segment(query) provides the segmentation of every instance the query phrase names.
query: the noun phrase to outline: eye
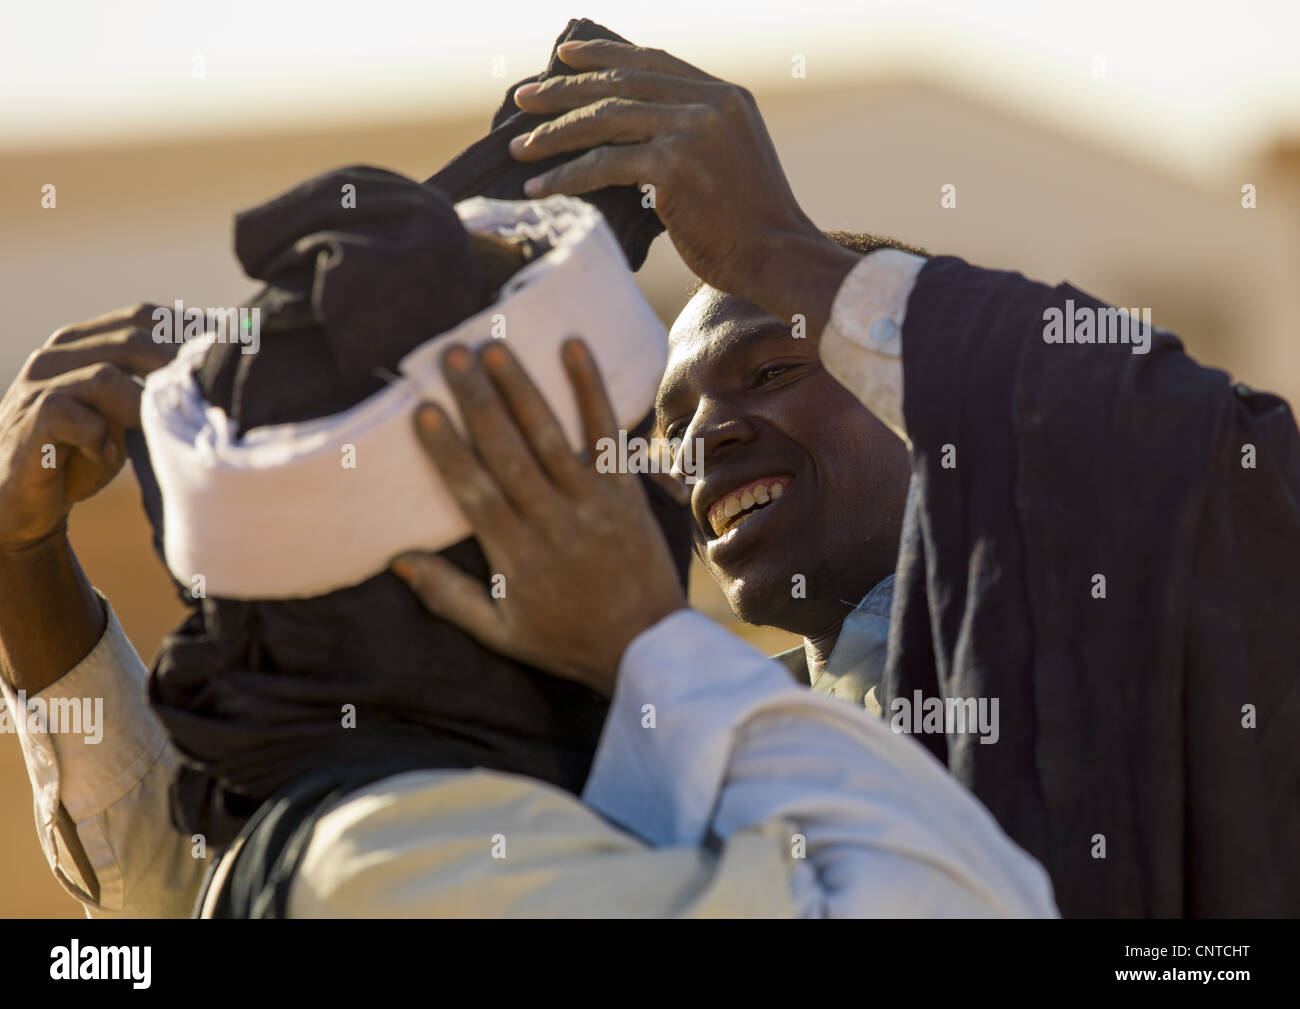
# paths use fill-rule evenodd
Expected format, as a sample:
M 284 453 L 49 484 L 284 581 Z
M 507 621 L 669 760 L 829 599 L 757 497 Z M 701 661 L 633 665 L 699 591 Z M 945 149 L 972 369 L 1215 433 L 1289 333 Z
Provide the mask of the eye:
M 755 386 L 761 386 L 767 384 L 779 377 L 784 373 L 790 370 L 791 365 L 771 365 L 761 368 L 758 372 L 756 377 Z
M 671 441 L 677 438 L 686 429 L 683 421 L 675 421 L 667 427 L 662 430 L 662 437 L 666 440 Z

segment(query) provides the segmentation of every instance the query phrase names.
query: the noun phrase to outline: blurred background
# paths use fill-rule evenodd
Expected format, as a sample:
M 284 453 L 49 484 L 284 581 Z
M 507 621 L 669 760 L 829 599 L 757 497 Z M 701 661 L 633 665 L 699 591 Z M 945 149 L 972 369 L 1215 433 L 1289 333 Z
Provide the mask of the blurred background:
M 7 387 L 27 355 L 61 325 L 137 301 L 235 306 L 253 290 L 230 253 L 231 215 L 331 166 L 365 162 L 423 178 L 481 135 L 510 82 L 540 70 L 568 17 L 588 17 L 639 43 L 662 48 L 755 92 L 795 192 L 818 225 L 886 233 L 987 266 L 1014 269 L 1046 282 L 1068 281 L 1116 305 L 1151 307 L 1154 324 L 1179 333 L 1197 358 L 1296 402 L 1300 391 L 1300 96 L 1300 7 L 1293 2 L 1220 4 L 1147 2 L 830 2 L 732 4 L 595 2 L 577 8 L 551 3 L 259 2 L 7 3 L 0 17 L 0 295 L 8 320 L 0 330 L 0 376 Z M 108 595 L 145 661 L 181 613 L 153 556 L 131 471 L 72 515 L 73 543 L 92 581 Z M 53 882 L 34 834 L 30 793 L 16 740 L 0 739 L 0 916 L 77 916 L 80 908 Z M 638 278 L 666 323 L 680 310 L 691 277 L 663 237 Z M 723 620 L 730 616 L 708 578 L 695 578 L 693 602 Z M 770 651 L 795 642 L 771 629 L 734 628 Z M 956 186 L 956 207 L 940 206 L 945 185 Z M 55 207 L 41 206 L 47 185 L 55 186 Z M 1244 186 L 1253 187 L 1255 208 L 1243 208 Z

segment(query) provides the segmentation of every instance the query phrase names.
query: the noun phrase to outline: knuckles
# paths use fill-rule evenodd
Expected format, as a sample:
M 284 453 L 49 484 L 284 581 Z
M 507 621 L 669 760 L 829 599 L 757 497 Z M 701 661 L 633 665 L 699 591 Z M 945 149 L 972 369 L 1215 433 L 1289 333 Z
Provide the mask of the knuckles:
M 59 418 L 66 410 L 66 399 L 56 392 L 45 389 L 37 392 L 30 402 L 29 408 L 38 423 L 48 423 Z
M 158 307 L 152 303 L 144 302 L 139 302 L 131 310 L 130 320 L 138 326 L 154 322 L 153 316 Z
M 629 82 L 636 78 L 638 71 L 632 68 L 619 66 L 598 72 L 595 79 L 605 84 L 621 84 Z
M 114 366 L 107 363 L 99 363 L 90 366 L 89 383 L 93 389 L 102 390 L 116 385 L 119 379 L 119 370 Z
M 159 309 L 156 304 L 149 302 L 139 302 L 132 306 L 84 322 L 74 323 L 58 328 L 45 342 L 44 347 L 52 347 L 74 342 L 87 336 L 92 328 L 104 329 L 105 325 L 116 328 L 148 328 L 152 326 L 154 315 Z
M 712 107 L 726 117 L 739 117 L 747 115 L 755 106 L 755 101 L 751 92 L 740 86 L 727 83 L 718 83 L 714 88 Z
M 607 96 L 594 103 L 589 107 L 593 116 L 598 116 L 611 114 L 617 112 L 628 104 L 625 100 L 617 97 Z
M 49 356 L 44 349 L 40 349 L 31 352 L 25 360 L 20 372 L 22 378 L 31 380 L 36 375 L 40 373 L 43 362 L 47 360 Z
M 569 450 L 563 436 L 549 429 L 547 429 L 534 435 L 538 452 L 544 457 L 554 457 L 561 460 L 568 455 Z
M 678 134 L 672 134 L 660 138 L 653 143 L 656 149 L 656 160 L 668 180 L 679 180 L 683 169 L 695 162 L 691 154 L 692 143 L 689 137 Z

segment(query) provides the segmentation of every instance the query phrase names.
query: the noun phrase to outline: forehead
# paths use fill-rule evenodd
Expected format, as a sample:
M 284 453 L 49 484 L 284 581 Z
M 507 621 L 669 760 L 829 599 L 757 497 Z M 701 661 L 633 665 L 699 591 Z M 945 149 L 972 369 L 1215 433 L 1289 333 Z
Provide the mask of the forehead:
M 661 399 L 686 383 L 691 376 L 697 376 L 722 363 L 731 355 L 757 339 L 767 336 L 790 335 L 790 326 L 749 302 L 705 286 L 692 297 L 674 322 L 669 335 L 669 357 L 660 395 Z

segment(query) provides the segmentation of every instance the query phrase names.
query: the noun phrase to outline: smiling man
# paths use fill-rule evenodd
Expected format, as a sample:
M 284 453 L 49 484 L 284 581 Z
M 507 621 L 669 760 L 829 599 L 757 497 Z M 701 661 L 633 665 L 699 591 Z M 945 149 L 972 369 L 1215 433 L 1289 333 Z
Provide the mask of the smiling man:
M 734 613 L 744 622 L 774 626 L 804 636 L 804 645 L 780 656 L 793 673 L 817 692 L 840 696 L 881 715 L 877 690 L 885 659 L 894 570 L 911 468 L 905 444 L 822 366 L 816 341 L 796 336 L 790 325 L 744 300 L 700 284 L 672 328 L 670 358 L 656 403 L 656 423 L 660 436 L 699 445 L 705 477 L 693 485 L 691 498 L 697 554 L 724 593 Z M 829 236 L 846 249 L 863 254 L 887 247 L 918 251 L 887 239 L 834 231 Z
M 1191 361 L 1172 334 L 1156 328 L 1137 342 L 1060 337 L 1064 315 L 1117 319 L 1115 309 L 1074 288 L 893 248 L 855 248 L 829 239 L 798 206 L 752 95 L 663 52 L 597 40 L 559 46 L 558 57 L 579 73 L 519 87 L 514 99 L 526 113 L 557 116 L 512 140 L 512 155 L 536 167 L 527 195 L 580 194 L 631 183 L 654 195 L 653 208 L 687 266 L 707 284 L 680 319 L 659 415 L 668 432 L 705 439 L 702 480 L 691 492 L 701 554 L 740 615 L 802 632 L 815 686 L 887 711 L 894 731 L 914 733 L 1048 869 L 1065 916 L 1222 916 L 1295 914 L 1300 905 L 1300 761 L 1291 742 L 1300 719 L 1300 626 L 1272 616 L 1300 609 L 1300 436 L 1287 404 Z M 903 507 L 904 470 L 887 429 L 910 448 L 911 482 Z M 862 418 L 828 376 L 839 382 L 879 423 Z M 884 582 L 897 535 L 896 582 Z M 864 204 L 874 196 L 867 163 L 861 189 Z

